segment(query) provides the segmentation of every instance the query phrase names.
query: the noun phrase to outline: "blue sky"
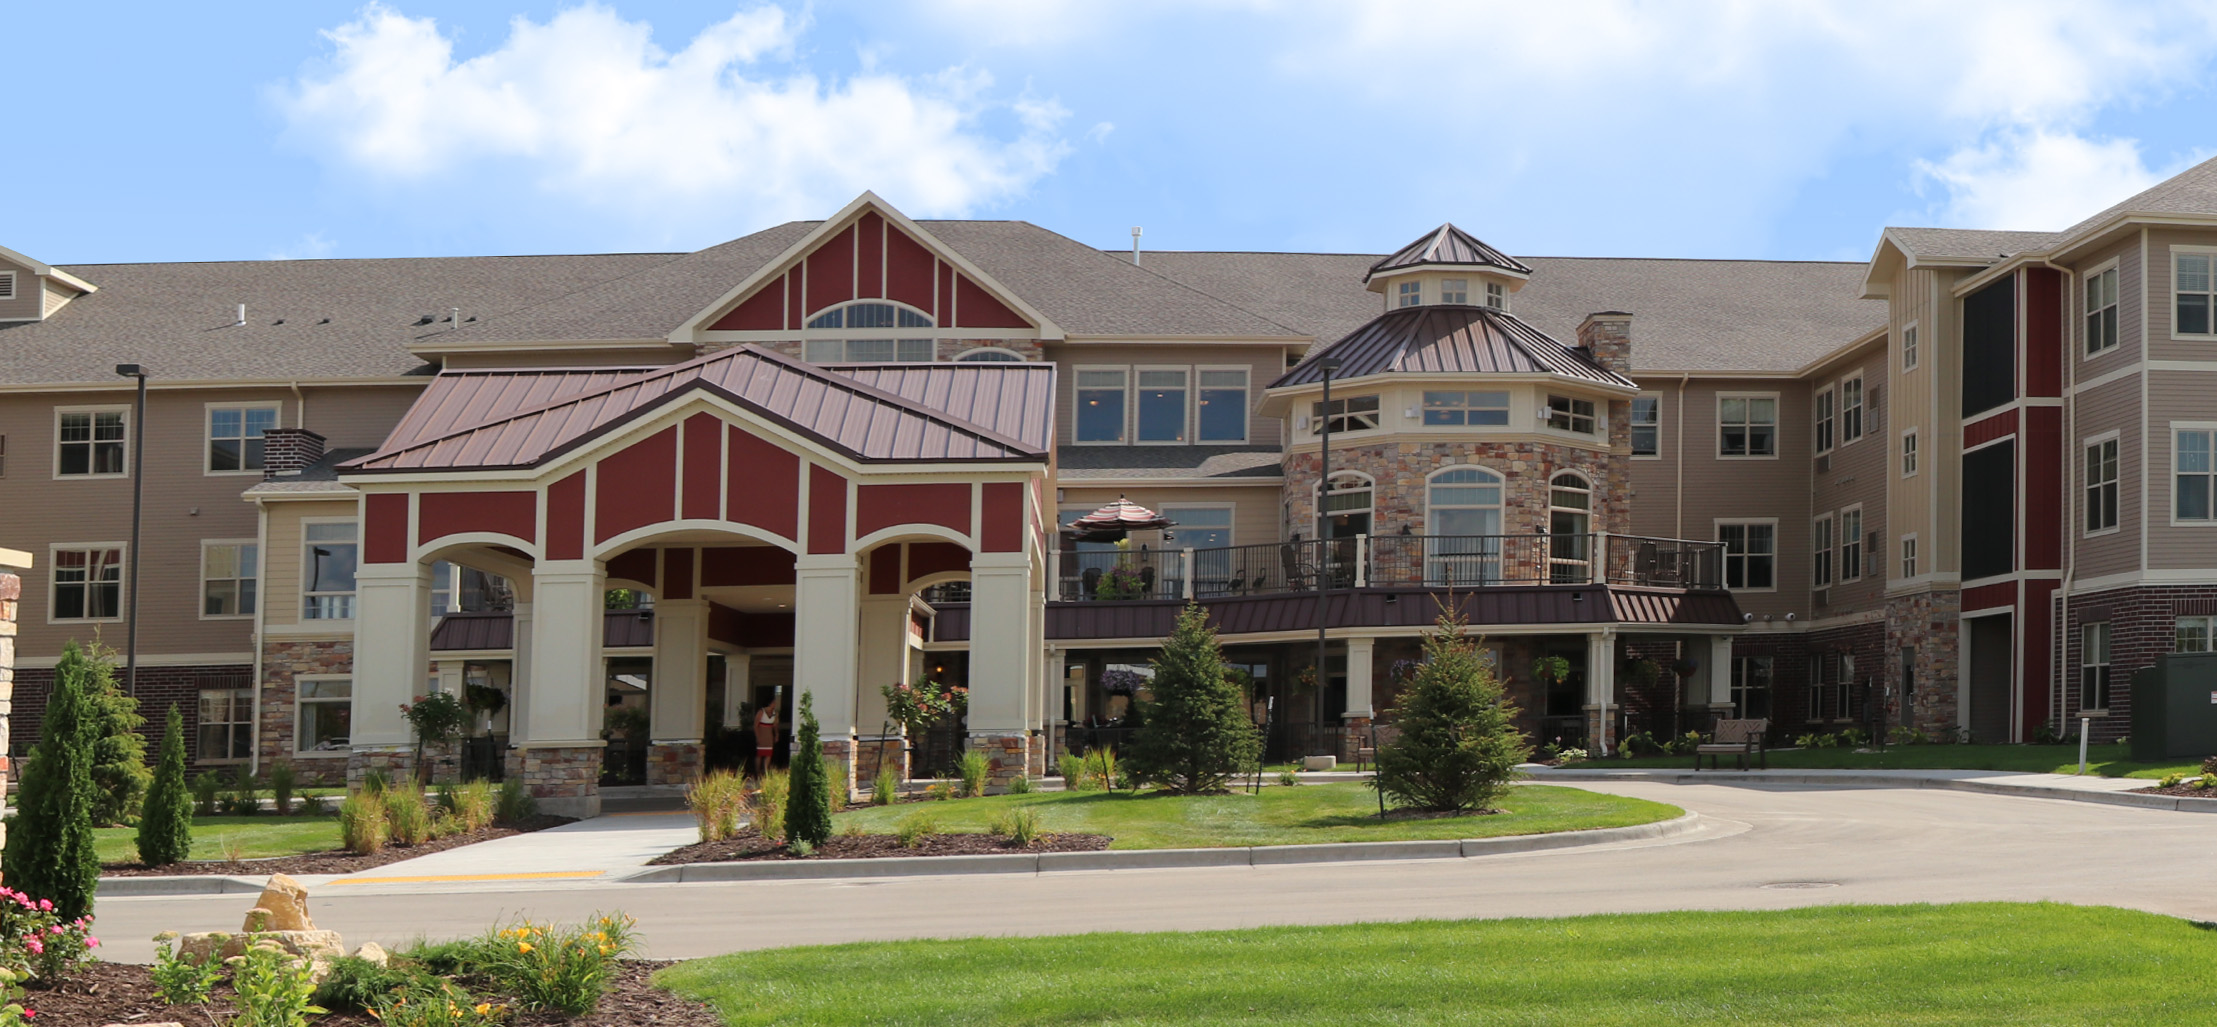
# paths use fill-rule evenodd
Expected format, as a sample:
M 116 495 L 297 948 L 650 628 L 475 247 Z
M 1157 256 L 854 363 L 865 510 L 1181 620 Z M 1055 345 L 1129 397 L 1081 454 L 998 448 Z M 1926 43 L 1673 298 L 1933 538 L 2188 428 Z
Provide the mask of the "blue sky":
M 1133 224 L 1161 249 L 1389 250 L 1447 219 L 1516 254 L 1863 259 L 1884 224 L 2057 229 L 2217 150 L 2211 115 L 2217 12 L 2213 5 L 1776 0 L 1703 4 L 1610 0 L 1437 4 L 1256 0 L 921 0 L 915 3 L 697 3 L 398 0 L 366 5 L 301 1 L 250 5 L 19 5 L 11 14 L 11 81 L 39 87 L 7 162 L 23 202 L 0 208 L 0 243 L 52 263 L 694 249 L 792 218 L 826 215 L 867 187 L 916 217 L 1023 218 L 1100 246 L 1126 247 Z

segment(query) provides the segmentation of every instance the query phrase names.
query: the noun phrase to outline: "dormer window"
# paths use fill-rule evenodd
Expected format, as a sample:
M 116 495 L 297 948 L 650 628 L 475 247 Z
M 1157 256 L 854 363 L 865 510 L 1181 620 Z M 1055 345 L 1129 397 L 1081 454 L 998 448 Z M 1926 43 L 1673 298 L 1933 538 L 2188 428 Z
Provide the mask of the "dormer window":
M 1440 303 L 1445 304 L 1468 305 L 1468 279 L 1457 278 L 1440 280 L 1441 294 Z
M 1405 308 L 1421 304 L 1421 283 L 1416 281 L 1399 282 L 1397 293 L 1398 297 L 1398 306 Z
M 1485 290 L 1485 306 L 1499 310 L 1506 310 L 1507 304 L 1506 300 L 1507 294 L 1505 286 L 1498 282 L 1485 282 L 1484 286 Z

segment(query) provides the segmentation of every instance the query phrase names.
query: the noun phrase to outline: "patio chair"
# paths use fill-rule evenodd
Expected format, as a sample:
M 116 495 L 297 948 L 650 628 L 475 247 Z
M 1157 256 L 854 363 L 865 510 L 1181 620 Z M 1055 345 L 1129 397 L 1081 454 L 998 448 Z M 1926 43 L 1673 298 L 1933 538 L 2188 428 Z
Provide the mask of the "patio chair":
M 1757 756 L 1762 768 L 1767 770 L 1767 753 L 1764 746 L 1764 738 L 1768 728 L 1768 719 L 1725 719 L 1719 721 L 1709 736 L 1696 746 L 1695 771 L 1701 771 L 1702 756 L 1710 757 L 1711 769 L 1721 769 L 1721 755 L 1734 754 L 1740 770 L 1747 771 L 1749 755 Z

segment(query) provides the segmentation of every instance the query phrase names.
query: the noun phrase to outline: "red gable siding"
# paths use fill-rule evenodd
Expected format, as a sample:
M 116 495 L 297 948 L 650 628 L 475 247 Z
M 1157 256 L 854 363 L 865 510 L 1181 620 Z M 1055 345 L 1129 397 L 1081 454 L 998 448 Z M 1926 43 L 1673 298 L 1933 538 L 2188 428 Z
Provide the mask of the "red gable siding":
M 1024 516 L 1023 484 L 1011 483 L 987 483 L 983 485 L 981 528 L 982 552 L 1020 552 L 1023 546 Z
M 955 271 L 941 261 L 935 265 L 936 297 L 935 314 L 940 325 L 952 325 L 957 323 L 958 310 L 955 304 L 954 285 Z
M 727 480 L 727 520 L 757 527 L 789 539 L 798 538 L 798 491 L 800 483 L 800 461 L 796 455 L 733 425 L 728 431 Z
M 936 258 L 923 245 L 902 231 L 889 228 L 886 234 L 886 257 L 887 275 L 885 297 L 927 311 L 938 313 L 934 298 Z
M 959 328 L 1029 328 L 1029 323 L 991 295 L 982 287 L 965 275 L 957 275 L 957 309 L 959 313 Z
M 598 543 L 630 530 L 675 518 L 677 429 L 672 426 L 601 460 L 598 465 L 595 504 L 595 539 Z
M 857 224 L 857 271 L 856 296 L 864 298 L 880 298 L 884 296 L 883 254 L 884 250 L 885 222 L 881 216 L 873 212 L 864 214 Z
M 2066 348 L 2062 326 L 2062 276 L 2058 271 L 2034 267 L 2027 273 L 2026 319 L 2025 395 L 2035 397 L 2055 397 L 2061 395 L 2063 362 Z
M 908 544 L 908 572 L 910 580 L 917 580 L 933 574 L 968 569 L 970 564 L 970 553 L 960 546 L 945 542 L 924 542 Z
M 720 419 L 707 412 L 690 416 L 684 424 L 683 517 L 690 519 L 715 519 L 719 516 L 723 465 L 722 447 L 723 427 Z
M 967 535 L 970 530 L 971 512 L 971 487 L 961 483 L 862 485 L 858 489 L 855 531 L 858 538 L 894 525 L 911 523 L 940 525 Z
M 711 330 L 779 330 L 785 323 L 785 292 L 780 279 L 773 279 L 720 319 L 709 326 Z
M 443 537 L 472 532 L 488 532 L 508 535 L 528 542 L 536 540 L 537 495 L 532 490 L 458 493 L 438 492 L 424 493 L 419 500 L 418 544 L 424 544 Z
M 693 598 L 694 575 L 693 550 L 686 548 L 662 550 L 662 589 L 657 599 L 681 600 Z
M 806 260 L 806 314 L 810 315 L 854 297 L 854 233 L 851 227 L 823 240 Z
M 809 479 L 809 501 L 810 505 L 808 551 L 812 554 L 838 554 L 846 551 L 847 481 L 837 472 L 811 464 Z
M 607 560 L 606 573 L 608 577 L 638 582 L 651 591 L 660 589 L 660 579 L 658 575 L 657 551 L 650 548 L 633 548 Z
M 364 561 L 370 563 L 404 563 L 408 556 L 408 524 L 410 495 L 403 493 L 374 493 L 365 497 L 365 524 L 363 529 Z
M 1992 416 L 1965 425 L 1963 431 L 1963 447 L 1968 448 L 2016 434 L 2017 428 L 2017 411 L 2013 408 Z
M 552 484 L 548 489 L 548 499 L 546 557 L 551 560 L 573 560 L 583 558 L 583 546 L 585 486 L 585 472 L 580 471 Z
M 786 290 L 786 328 L 790 330 L 799 330 L 804 322 L 805 301 L 801 293 L 803 275 L 796 269 L 785 274 Z
M 901 592 L 901 558 L 903 546 L 899 544 L 879 546 L 870 553 L 868 571 L 868 592 L 874 595 L 891 595 Z

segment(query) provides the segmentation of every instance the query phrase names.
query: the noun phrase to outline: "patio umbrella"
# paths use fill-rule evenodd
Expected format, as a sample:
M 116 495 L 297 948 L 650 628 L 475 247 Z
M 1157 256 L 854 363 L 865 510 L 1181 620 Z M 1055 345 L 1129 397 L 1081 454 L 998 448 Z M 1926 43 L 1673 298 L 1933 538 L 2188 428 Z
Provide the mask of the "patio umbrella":
M 1073 521 L 1062 529 L 1064 536 L 1075 541 L 1109 542 L 1123 540 L 1129 532 L 1167 528 L 1177 523 L 1156 512 L 1120 496 L 1117 500 Z

